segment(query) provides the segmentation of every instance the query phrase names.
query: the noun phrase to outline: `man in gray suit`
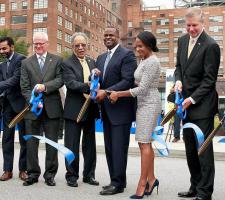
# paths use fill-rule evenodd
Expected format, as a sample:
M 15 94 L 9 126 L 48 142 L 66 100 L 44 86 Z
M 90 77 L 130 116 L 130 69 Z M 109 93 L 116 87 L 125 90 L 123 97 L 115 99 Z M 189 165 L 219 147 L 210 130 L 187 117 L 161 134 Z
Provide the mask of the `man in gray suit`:
M 26 125 L 31 134 L 36 135 L 40 135 L 40 127 L 42 126 L 46 137 L 53 141 L 57 142 L 58 137 L 59 121 L 62 116 L 62 105 L 60 96 L 59 92 L 59 88 L 63 85 L 61 69 L 61 65 L 62 59 L 59 57 L 48 52 L 47 52 L 49 44 L 48 41 L 48 35 L 42 32 L 38 32 L 33 34 L 33 42 L 35 54 L 22 62 L 21 71 L 21 78 L 20 82 L 22 93 L 28 103 L 31 96 L 32 89 L 36 86 L 36 92 L 38 93 L 43 92 L 43 100 L 44 104 L 42 112 L 37 118 L 33 113 L 29 112 L 26 117 L 27 121 Z M 31 185 L 37 182 L 41 172 L 38 161 L 38 148 L 39 142 L 36 138 L 31 138 L 27 143 L 27 147 L 28 151 L 27 156 L 27 167 L 28 177 L 23 184 L 25 186 Z M 45 171 L 44 175 L 45 183 L 49 186 L 55 186 L 54 176 L 57 172 L 58 166 L 58 161 L 57 152 L 54 148 L 47 144 L 46 145 L 46 158 Z

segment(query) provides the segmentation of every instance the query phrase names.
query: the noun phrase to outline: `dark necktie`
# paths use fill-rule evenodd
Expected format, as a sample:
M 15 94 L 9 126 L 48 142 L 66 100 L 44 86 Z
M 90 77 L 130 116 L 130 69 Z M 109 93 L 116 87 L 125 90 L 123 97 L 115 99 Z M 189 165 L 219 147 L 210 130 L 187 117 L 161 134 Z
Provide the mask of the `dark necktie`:
M 6 61 L 7 67 L 6 71 L 8 74 L 9 70 L 10 61 L 12 60 L 8 59 L 7 59 L 7 63 Z

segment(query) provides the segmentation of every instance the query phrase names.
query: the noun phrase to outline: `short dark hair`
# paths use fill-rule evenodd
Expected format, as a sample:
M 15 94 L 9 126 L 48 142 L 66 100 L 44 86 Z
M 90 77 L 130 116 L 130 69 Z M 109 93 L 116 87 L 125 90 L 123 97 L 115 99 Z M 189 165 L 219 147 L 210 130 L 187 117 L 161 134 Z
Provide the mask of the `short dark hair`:
M 14 42 L 12 38 L 7 36 L 4 36 L 0 37 L 0 43 L 3 42 L 7 41 L 7 43 L 10 47 L 15 44 L 14 43 Z
M 112 28 L 110 29 L 115 29 L 116 34 L 119 36 L 119 29 L 117 27 L 111 25 L 109 26 L 108 26 L 104 29 Z
M 140 33 L 137 35 L 137 39 L 138 37 L 145 45 L 146 46 L 150 48 L 153 52 L 158 52 L 159 50 L 157 46 L 157 43 L 156 38 L 151 32 L 147 31 L 144 31 Z

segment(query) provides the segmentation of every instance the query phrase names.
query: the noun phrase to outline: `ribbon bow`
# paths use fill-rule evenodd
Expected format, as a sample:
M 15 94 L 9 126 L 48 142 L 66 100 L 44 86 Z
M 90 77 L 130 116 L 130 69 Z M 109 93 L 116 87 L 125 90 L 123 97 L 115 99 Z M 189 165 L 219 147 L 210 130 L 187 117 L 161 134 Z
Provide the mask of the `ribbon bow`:
M 186 110 L 183 111 L 183 107 L 182 104 L 184 100 L 181 94 L 179 94 L 178 90 L 176 90 L 175 101 L 176 106 L 177 104 L 177 109 L 176 113 L 182 120 L 186 118 Z
M 96 75 L 95 72 L 92 72 L 91 78 L 90 93 L 90 97 L 92 100 L 96 100 L 95 99 L 97 95 L 98 86 L 99 80 L 99 76 Z
M 43 107 L 43 101 L 42 97 L 43 95 L 42 93 L 38 93 L 38 94 L 34 91 L 36 91 L 36 85 L 32 91 L 31 98 L 29 102 L 31 106 L 32 104 L 30 111 L 34 113 L 37 117 L 38 116 L 41 114 Z M 42 105 L 40 108 L 39 105 Z

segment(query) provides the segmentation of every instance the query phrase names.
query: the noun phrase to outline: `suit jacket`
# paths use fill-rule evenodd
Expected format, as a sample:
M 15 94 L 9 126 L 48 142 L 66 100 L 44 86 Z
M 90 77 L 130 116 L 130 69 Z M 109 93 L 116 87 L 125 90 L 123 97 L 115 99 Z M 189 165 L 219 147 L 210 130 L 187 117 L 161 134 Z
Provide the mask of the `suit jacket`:
M 188 116 L 192 119 L 202 119 L 211 117 L 215 115 L 218 111 L 218 95 L 216 91 L 216 84 L 218 71 L 220 63 L 220 49 L 217 43 L 204 31 L 199 37 L 189 57 L 187 59 L 189 39 L 189 35 L 187 34 L 178 39 L 177 63 L 176 65 L 175 76 L 176 80 L 180 80 L 183 85 L 183 94 L 184 98 L 192 97 L 196 103 L 191 105 L 187 110 Z
M 137 64 L 135 56 L 133 52 L 123 47 L 119 46 L 114 53 L 109 62 L 107 68 L 105 72 L 104 80 L 101 78 L 101 88 L 109 90 L 120 91 L 127 90 L 134 87 L 134 72 L 137 68 Z M 118 125 L 127 124 L 131 122 L 135 119 L 135 99 L 128 97 L 123 97 L 118 100 L 115 104 L 111 104 L 107 98 L 105 98 L 102 104 L 102 112 L 106 112 L 109 119 L 113 125 Z M 97 58 L 96 64 L 98 68 L 103 74 L 104 68 L 104 64 L 106 59 L 107 53 L 104 53 Z
M 12 58 L 8 67 L 8 74 L 7 71 L 7 62 L 4 62 L 0 64 L 0 93 L 4 93 L 4 98 L 7 98 L 14 112 L 18 113 L 24 108 L 25 104 L 25 100 L 21 93 L 21 89 L 19 84 L 20 80 L 20 73 L 21 65 L 21 61 L 26 58 L 25 56 L 14 52 L 14 54 Z
M 36 55 L 34 55 L 24 60 L 23 60 L 21 68 L 21 78 L 20 82 L 22 93 L 28 104 L 30 99 L 32 90 L 36 84 L 44 84 L 46 88 L 46 92 L 43 92 L 43 96 L 44 108 L 49 118 L 58 118 L 62 116 L 62 104 L 59 92 L 59 88 L 63 85 L 62 76 L 62 72 L 61 67 L 62 59 L 58 56 L 53 54 L 47 53 L 42 73 Z M 37 117 L 33 113 L 29 112 L 25 118 L 34 120 Z
M 81 108 L 86 100 L 83 94 L 84 93 L 89 94 L 90 90 L 88 84 L 84 82 L 83 72 L 83 68 L 80 62 L 77 57 L 74 54 L 64 61 L 62 65 L 63 73 L 63 80 L 66 86 L 67 90 L 64 108 L 64 118 L 74 120 L 76 119 L 79 113 Z M 85 121 L 88 117 L 98 118 L 98 109 L 97 104 L 96 104 L 92 101 L 84 116 L 81 121 Z M 93 59 L 86 57 L 86 61 L 89 67 L 90 71 L 95 68 L 95 63 Z

